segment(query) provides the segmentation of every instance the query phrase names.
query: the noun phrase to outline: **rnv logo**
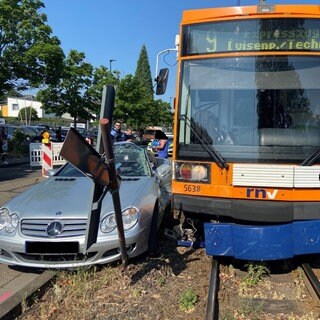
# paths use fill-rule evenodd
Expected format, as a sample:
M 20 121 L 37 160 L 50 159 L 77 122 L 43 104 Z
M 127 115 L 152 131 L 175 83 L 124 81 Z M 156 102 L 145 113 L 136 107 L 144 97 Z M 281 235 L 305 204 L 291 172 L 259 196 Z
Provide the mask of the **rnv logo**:
M 273 190 L 273 192 L 268 191 L 264 189 L 252 188 L 247 188 L 246 192 L 246 196 L 247 198 L 266 199 L 275 199 L 277 195 L 278 191 L 277 189 Z

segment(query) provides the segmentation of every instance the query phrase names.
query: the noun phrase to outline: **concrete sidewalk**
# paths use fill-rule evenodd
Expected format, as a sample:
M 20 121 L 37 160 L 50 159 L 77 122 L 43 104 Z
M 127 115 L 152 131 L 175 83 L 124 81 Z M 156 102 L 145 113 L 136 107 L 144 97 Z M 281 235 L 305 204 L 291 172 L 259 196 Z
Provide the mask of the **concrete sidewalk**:
M 20 315 L 22 310 L 22 305 L 26 303 L 31 297 L 38 296 L 44 293 L 45 288 L 51 284 L 51 280 L 53 280 L 54 274 L 52 271 L 39 271 L 32 269 L 19 269 L 3 265 L 0 265 L 0 320 L 11 320 Z
M 29 268 L 19 268 L 11 267 L 0 263 L 0 320 L 6 320 L 13 319 L 21 314 L 22 306 L 30 298 L 36 295 L 41 295 L 46 287 L 51 283 L 54 273 L 50 271 L 40 271 Z M 30 159 L 26 156 L 18 157 L 12 157 L 8 156 L 7 158 L 8 164 L 2 164 L 0 161 L 0 168 L 4 169 L 30 163 Z

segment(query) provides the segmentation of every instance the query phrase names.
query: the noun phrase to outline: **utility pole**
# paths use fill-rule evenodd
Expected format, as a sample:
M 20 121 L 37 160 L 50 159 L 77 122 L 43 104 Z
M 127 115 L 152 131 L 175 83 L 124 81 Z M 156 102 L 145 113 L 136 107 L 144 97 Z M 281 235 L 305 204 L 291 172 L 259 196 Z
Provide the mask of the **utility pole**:
M 109 69 L 111 74 L 112 72 L 112 62 L 118 61 L 114 59 L 110 59 L 109 62 Z

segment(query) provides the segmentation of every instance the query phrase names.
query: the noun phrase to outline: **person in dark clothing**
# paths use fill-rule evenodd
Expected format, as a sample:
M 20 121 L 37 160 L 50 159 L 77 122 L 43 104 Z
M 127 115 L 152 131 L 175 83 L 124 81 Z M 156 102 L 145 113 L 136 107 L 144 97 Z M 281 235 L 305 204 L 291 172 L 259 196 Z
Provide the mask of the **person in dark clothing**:
M 128 128 L 127 129 L 124 134 L 124 141 L 133 141 L 133 136 L 132 129 Z
M 120 122 L 116 122 L 114 127 L 111 131 L 111 135 L 113 142 L 115 142 L 124 141 L 125 139 L 124 133 L 121 130 L 121 124 Z
M 4 140 L 6 136 L 5 129 L 4 127 L 0 127 L 0 153 L 2 164 L 7 165 L 8 163 L 6 157 L 7 159 L 7 155 L 3 149 Z
M 62 136 L 61 127 L 58 127 L 56 130 L 55 135 L 56 133 L 56 138 L 57 142 L 62 142 Z

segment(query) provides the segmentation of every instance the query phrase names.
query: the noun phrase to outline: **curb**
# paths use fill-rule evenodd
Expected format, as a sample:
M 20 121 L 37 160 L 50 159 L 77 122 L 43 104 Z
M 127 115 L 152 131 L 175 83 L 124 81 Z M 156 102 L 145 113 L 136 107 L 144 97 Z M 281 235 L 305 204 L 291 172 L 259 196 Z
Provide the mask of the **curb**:
M 50 286 L 54 277 L 54 273 L 49 271 L 45 271 L 34 279 L 35 280 L 23 287 L 16 293 L 9 298 L 1 304 L 0 316 L 0 320 L 10 320 L 14 319 L 22 314 L 22 304 L 29 302 L 36 297 L 41 297 L 45 293 L 45 289 Z M 21 279 L 22 284 L 24 279 Z M 26 275 L 22 275 L 23 278 Z

